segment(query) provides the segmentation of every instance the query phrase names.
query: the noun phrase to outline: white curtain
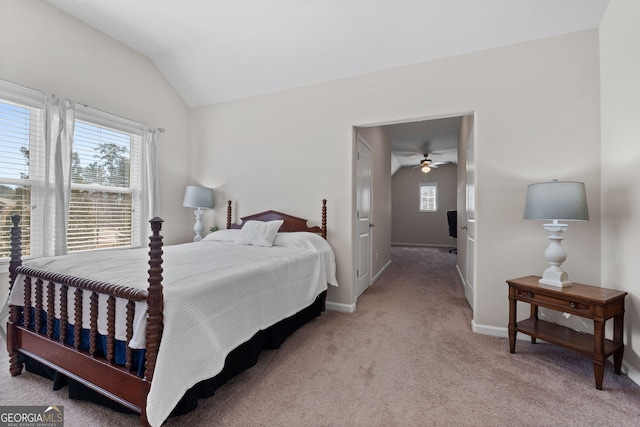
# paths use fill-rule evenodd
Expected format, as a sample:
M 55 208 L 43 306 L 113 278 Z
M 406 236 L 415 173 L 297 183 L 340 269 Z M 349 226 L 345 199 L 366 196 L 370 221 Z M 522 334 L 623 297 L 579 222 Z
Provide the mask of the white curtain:
M 71 174 L 73 139 L 75 116 L 75 102 L 52 95 L 46 97 L 46 104 L 44 168 L 44 184 L 42 217 L 43 225 L 43 256 L 63 255 L 67 253 L 67 229 L 71 189 Z
M 156 133 L 156 129 L 145 126 L 143 131 L 141 153 L 141 182 L 140 186 L 141 200 L 141 210 L 139 230 L 141 230 L 140 245 L 143 246 L 147 244 L 147 238 L 150 234 L 150 227 L 149 220 L 159 215 L 159 190 L 157 174 L 158 167 L 157 162 Z

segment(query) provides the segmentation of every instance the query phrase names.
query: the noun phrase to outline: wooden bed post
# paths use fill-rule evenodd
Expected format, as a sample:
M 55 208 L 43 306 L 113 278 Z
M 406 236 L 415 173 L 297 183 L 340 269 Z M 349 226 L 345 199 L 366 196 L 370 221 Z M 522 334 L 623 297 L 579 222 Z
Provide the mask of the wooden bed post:
M 232 218 L 232 201 L 230 200 L 228 200 L 227 205 L 227 221 L 226 228 L 229 229 L 231 228 Z
M 150 221 L 151 224 L 152 234 L 149 238 L 149 258 L 148 283 L 146 341 L 146 358 L 144 379 L 146 383 L 145 395 L 149 391 L 151 382 L 153 378 L 160 343 L 163 331 L 163 295 L 162 276 L 163 270 L 162 266 L 163 244 L 160 232 L 163 221 L 161 218 L 155 217 Z M 141 425 L 148 425 L 145 402 L 142 408 L 141 421 Z
M 326 241 L 327 235 L 327 206 L 326 208 L 327 200 L 323 198 L 322 203 L 322 223 L 321 221 L 322 227 L 322 236 Z
M 158 350 L 163 330 L 163 295 L 162 276 L 163 270 L 162 266 L 163 244 L 160 232 L 163 220 L 157 217 L 150 220 L 152 230 L 152 234 L 149 238 L 149 265 L 150 265 L 148 282 L 147 313 L 146 344 L 145 380 L 151 383 L 153 376 Z
M 12 227 L 10 231 L 10 252 L 9 275 L 9 291 L 11 291 L 17 275 L 16 269 L 22 264 L 22 253 L 21 242 L 22 234 L 20 225 L 21 217 L 18 213 L 11 215 Z
M 9 294 L 11 291 L 17 276 L 16 269 L 22 265 L 22 253 L 21 242 L 22 234 L 20 225 L 21 217 L 18 213 L 11 216 L 12 226 L 10 233 L 10 252 L 9 275 Z M 20 307 L 11 304 L 9 307 L 10 312 L 9 319 L 7 326 L 7 347 L 9 355 L 10 371 L 10 375 L 15 376 L 20 375 L 23 369 L 23 364 L 18 361 L 18 353 L 16 350 L 16 341 L 17 333 L 16 329 L 20 321 Z

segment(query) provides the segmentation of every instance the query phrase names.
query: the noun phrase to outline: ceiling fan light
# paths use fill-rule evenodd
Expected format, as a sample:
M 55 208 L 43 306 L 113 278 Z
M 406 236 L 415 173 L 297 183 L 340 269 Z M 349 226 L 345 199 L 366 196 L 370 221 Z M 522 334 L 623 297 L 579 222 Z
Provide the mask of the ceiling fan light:
M 421 171 L 426 174 L 427 173 L 432 169 L 427 165 L 423 165 L 425 166 L 422 166 Z

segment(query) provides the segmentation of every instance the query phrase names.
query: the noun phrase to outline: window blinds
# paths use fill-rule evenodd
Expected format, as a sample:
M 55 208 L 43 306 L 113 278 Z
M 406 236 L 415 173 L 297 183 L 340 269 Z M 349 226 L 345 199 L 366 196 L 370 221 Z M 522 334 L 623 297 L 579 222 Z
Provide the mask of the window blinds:
M 24 255 L 30 255 L 33 249 L 31 241 L 33 194 L 35 190 L 34 185 L 37 181 L 38 175 L 36 162 L 31 161 L 32 156 L 37 155 L 38 147 L 43 146 L 44 93 L 35 91 L 17 86 L 4 82 L 0 82 L 0 157 L 1 161 L 0 174 L 0 259 L 9 257 L 10 229 L 12 225 L 11 216 L 16 213 L 21 215 L 23 245 L 22 250 Z

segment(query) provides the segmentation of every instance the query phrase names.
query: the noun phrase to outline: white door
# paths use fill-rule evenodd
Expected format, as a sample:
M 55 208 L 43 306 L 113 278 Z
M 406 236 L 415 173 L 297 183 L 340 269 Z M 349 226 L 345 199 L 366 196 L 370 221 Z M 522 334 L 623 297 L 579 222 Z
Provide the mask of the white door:
M 467 247 L 466 254 L 466 271 L 464 272 L 465 286 L 465 297 L 473 310 L 475 306 L 474 303 L 475 285 L 474 281 L 475 263 L 474 257 L 475 251 L 475 183 L 475 159 L 474 126 L 470 131 L 467 143 L 466 164 L 466 175 L 467 179 L 466 190 L 466 220 L 463 226 L 466 227 L 466 243 Z
M 370 286 L 372 278 L 371 269 L 372 264 L 371 255 L 371 236 L 373 225 L 371 216 L 372 198 L 372 152 L 365 140 L 359 135 L 357 135 L 356 162 L 356 189 L 357 193 L 356 212 L 356 275 L 355 300 Z

